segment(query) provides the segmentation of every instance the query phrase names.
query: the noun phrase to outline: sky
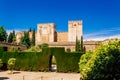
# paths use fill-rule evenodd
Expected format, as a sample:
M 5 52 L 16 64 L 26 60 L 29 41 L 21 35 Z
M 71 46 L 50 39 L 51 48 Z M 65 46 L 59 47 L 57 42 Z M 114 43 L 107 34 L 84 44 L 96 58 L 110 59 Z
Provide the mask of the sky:
M 9 32 L 13 30 L 14 30 L 17 32 L 25 30 L 28 30 L 31 26 L 31 28 L 35 28 L 37 31 L 37 24 L 40 23 L 55 23 L 56 25 L 56 31 L 61 32 L 67 32 L 68 30 L 68 21 L 73 20 L 82 20 L 83 22 L 83 36 L 84 40 L 103 40 L 107 38 L 119 37 L 120 39 L 120 0 L 0 0 L 0 25 L 5 27 L 4 28 Z

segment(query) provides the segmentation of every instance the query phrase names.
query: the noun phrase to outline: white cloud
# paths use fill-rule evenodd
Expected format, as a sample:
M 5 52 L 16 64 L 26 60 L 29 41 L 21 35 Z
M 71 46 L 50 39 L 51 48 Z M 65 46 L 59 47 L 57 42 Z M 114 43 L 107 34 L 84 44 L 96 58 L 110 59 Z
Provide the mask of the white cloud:
M 107 39 L 116 38 L 120 38 L 120 28 L 112 28 L 114 29 L 106 30 L 101 31 L 88 34 L 83 35 L 85 41 L 86 40 L 92 40 L 97 41 L 95 40 L 99 41 Z
M 15 31 L 14 29 L 15 33 L 21 32 L 26 30 L 28 29 L 15 29 Z M 13 30 L 6 30 L 6 31 L 9 36 L 10 32 L 13 32 Z

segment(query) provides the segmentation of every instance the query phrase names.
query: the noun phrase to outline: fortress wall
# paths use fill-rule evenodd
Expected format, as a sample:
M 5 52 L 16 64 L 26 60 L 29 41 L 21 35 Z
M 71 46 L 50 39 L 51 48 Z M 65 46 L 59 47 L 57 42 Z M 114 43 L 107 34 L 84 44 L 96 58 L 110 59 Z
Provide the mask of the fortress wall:
M 68 42 L 68 32 L 57 32 L 57 42 Z

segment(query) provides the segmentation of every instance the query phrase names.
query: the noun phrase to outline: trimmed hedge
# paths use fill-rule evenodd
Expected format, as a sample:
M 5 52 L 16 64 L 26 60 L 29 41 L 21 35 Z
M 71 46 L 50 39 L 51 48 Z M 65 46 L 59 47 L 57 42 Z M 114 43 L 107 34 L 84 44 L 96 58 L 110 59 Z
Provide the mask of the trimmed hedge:
M 42 52 L 0 52 L 0 59 L 2 59 L 4 64 L 3 68 L 1 68 L 6 70 L 7 68 L 7 62 L 9 59 L 10 58 L 16 58 L 16 62 L 14 68 L 14 70 L 29 71 L 50 71 L 51 66 L 52 62 L 52 56 L 54 56 L 56 60 L 57 70 L 57 72 L 79 72 L 79 68 L 78 63 L 80 58 L 83 53 L 77 53 L 65 52 L 65 49 L 63 48 L 44 48 L 43 47 Z
M 79 72 L 79 67 L 78 63 L 80 58 L 83 53 L 67 52 L 66 53 L 64 48 L 51 48 L 52 55 L 54 55 L 56 59 L 57 65 L 57 72 Z
M 0 53 L 0 57 L 3 61 L 4 64 L 3 69 L 7 69 L 7 62 L 9 59 L 10 58 L 16 58 L 16 63 L 14 67 L 15 70 L 28 71 L 49 71 L 49 55 L 50 57 L 49 52 L 49 48 L 45 50 L 44 51 L 44 48 L 42 52 L 36 52 L 38 53 L 32 52 L 2 52 Z

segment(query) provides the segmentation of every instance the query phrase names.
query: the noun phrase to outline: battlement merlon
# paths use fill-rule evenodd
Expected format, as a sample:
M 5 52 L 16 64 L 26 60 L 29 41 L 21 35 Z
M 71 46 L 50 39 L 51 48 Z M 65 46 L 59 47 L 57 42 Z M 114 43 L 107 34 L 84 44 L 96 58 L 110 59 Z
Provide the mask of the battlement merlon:
M 67 22 L 69 23 L 67 24 L 70 24 L 73 23 L 71 24 L 75 23 L 79 23 L 81 26 L 83 22 L 82 20 L 71 20 Z
M 51 27 L 56 28 L 56 24 L 54 23 L 38 23 L 37 26 L 40 27 L 48 26 Z

